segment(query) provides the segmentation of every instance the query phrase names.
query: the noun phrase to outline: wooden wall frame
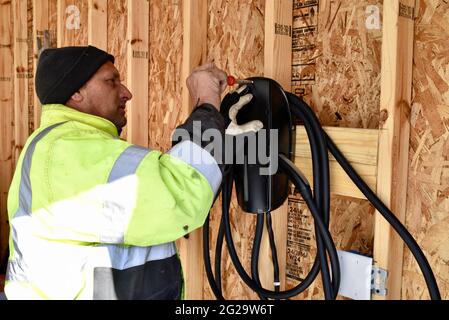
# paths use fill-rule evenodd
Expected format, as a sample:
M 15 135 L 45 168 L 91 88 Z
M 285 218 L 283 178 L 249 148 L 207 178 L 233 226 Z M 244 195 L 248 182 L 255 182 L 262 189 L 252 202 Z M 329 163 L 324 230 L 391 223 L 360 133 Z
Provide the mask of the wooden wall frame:
M 40 106 L 37 97 L 30 99 L 28 87 L 30 78 L 33 74 L 29 67 L 29 50 L 33 50 L 35 70 L 39 50 L 37 39 L 47 31 L 56 38 L 57 46 L 77 45 L 89 43 L 107 50 L 108 37 L 108 0 L 17 0 L 0 3 L 0 122 L 1 126 L 0 159 L 0 236 L 2 243 L 0 254 L 2 258 L 6 253 L 3 243 L 7 242 L 8 225 L 6 215 L 6 199 L 14 165 L 30 131 L 29 106 L 33 102 L 33 117 L 34 129 L 39 125 Z M 337 141 L 347 141 L 348 149 L 342 151 L 362 169 L 357 168 L 363 175 L 365 169 L 369 171 L 368 183 L 391 210 L 403 222 L 405 217 L 408 168 L 414 27 L 416 0 L 391 0 L 383 2 L 381 87 L 380 108 L 380 130 L 357 129 L 343 130 L 336 128 L 324 128 Z M 145 146 L 149 145 L 148 97 L 149 81 L 142 81 L 142 74 L 149 75 L 149 18 L 150 2 L 141 0 L 126 0 L 127 14 L 127 25 L 126 82 L 134 96 L 129 106 L 127 138 L 133 143 Z M 265 0 L 265 13 L 264 75 L 279 82 L 286 91 L 291 89 L 292 20 L 293 0 Z M 182 5 L 183 26 L 182 107 L 180 118 L 185 118 L 193 108 L 185 82 L 192 69 L 205 61 L 207 54 L 208 0 L 183 0 Z M 376 211 L 374 234 L 374 257 L 375 265 L 388 271 L 387 296 L 373 296 L 377 299 L 400 299 L 402 282 L 403 242 L 380 214 Z M 202 248 L 202 236 L 200 228 L 178 241 L 180 256 L 183 264 L 187 299 L 204 299 L 204 290 Z M 286 249 L 287 239 L 287 205 L 285 204 L 273 214 L 273 222 L 281 273 L 282 290 L 285 283 Z M 273 288 L 273 272 L 268 238 L 264 232 L 260 255 L 260 276 L 263 286 Z M 334 193 L 360 198 L 365 198 L 350 186 L 349 180 L 341 178 L 341 185 L 333 186 Z M 81 23 L 76 30 L 67 27 L 68 8 L 74 3 L 77 7 Z M 34 16 L 41 17 L 33 20 L 33 39 L 29 39 L 27 20 L 27 3 L 32 3 Z M 296 161 L 301 168 L 303 160 L 309 157 L 307 150 L 296 147 Z M 52 31 L 49 13 L 52 9 L 57 15 L 57 23 Z M 369 146 L 356 144 L 361 134 L 366 135 L 370 142 Z M 305 137 L 298 127 L 297 136 L 299 142 Z M 369 149 L 369 157 L 360 157 Z M 307 175 L 310 168 L 303 167 Z M 335 173 L 340 169 L 330 169 Z
M 184 0 L 182 9 L 183 23 L 183 56 L 181 77 L 182 85 L 182 113 L 187 116 L 194 107 L 189 95 L 185 80 L 194 68 L 205 62 L 207 51 L 207 19 L 208 15 L 207 6 L 207 0 Z M 204 268 L 203 261 L 202 228 L 189 233 L 187 238 L 182 238 L 177 241 L 180 256 L 183 267 L 184 276 L 186 284 L 185 293 L 185 297 L 190 300 L 203 299 L 204 283 Z
M 382 63 L 381 74 L 381 87 L 380 108 L 381 120 L 379 133 L 377 193 L 380 198 L 391 210 L 402 223 L 405 219 L 408 173 L 408 162 L 410 127 L 410 116 L 412 85 L 412 69 L 413 57 L 415 0 L 393 0 L 384 2 L 383 9 Z M 388 271 L 387 286 L 387 296 L 373 296 L 377 299 L 401 299 L 401 293 L 403 254 L 404 243 L 400 237 L 380 214 L 376 212 L 375 217 L 374 240 L 374 261 L 375 265 Z

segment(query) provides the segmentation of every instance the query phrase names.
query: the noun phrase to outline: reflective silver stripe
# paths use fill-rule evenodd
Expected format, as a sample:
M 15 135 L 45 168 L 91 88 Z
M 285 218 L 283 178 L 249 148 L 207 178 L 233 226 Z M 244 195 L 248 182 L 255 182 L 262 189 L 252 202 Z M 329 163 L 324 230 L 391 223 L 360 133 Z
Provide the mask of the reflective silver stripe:
M 182 286 L 182 275 L 180 262 L 177 256 L 172 257 L 160 260 L 153 260 L 139 266 L 120 270 L 102 267 L 95 267 L 93 274 L 93 300 L 144 300 L 179 299 L 181 294 Z
M 151 150 L 143 147 L 132 145 L 125 149 L 120 155 L 117 159 L 110 173 L 108 180 L 109 183 L 128 175 L 134 174 L 137 168 L 143 159 Z
M 160 260 L 168 258 L 176 254 L 176 247 L 174 242 L 148 247 L 129 247 L 125 248 L 120 246 L 107 244 L 99 246 L 108 249 L 108 260 L 96 263 L 98 267 L 108 267 L 120 270 L 132 267 L 144 265 L 148 261 Z M 130 146 L 122 152 L 115 162 L 108 179 L 108 184 L 123 177 L 134 174 L 143 159 L 151 150 L 143 147 L 133 145 Z
M 214 157 L 207 151 L 196 144 L 190 141 L 184 141 L 177 144 L 170 150 L 167 153 L 185 162 L 190 165 L 203 174 L 208 181 L 212 189 L 215 197 L 219 189 L 222 179 L 222 174 Z
M 19 187 L 19 208 L 14 217 L 18 217 L 26 214 L 30 215 L 31 213 L 32 194 L 30 178 L 30 170 L 32 162 L 32 157 L 34 153 L 36 145 L 40 140 L 48 134 L 51 130 L 66 122 L 61 122 L 48 127 L 43 130 L 33 138 L 26 151 L 23 161 L 21 171 L 21 179 Z
M 23 269 L 23 265 L 21 261 L 15 260 L 9 260 L 8 262 L 6 275 L 5 278 L 6 281 L 28 282 L 29 282 L 29 280 L 26 275 L 26 273 Z
M 12 219 L 16 219 L 26 215 L 31 216 L 32 194 L 30 176 L 30 170 L 32 162 L 32 159 L 37 143 L 43 138 L 53 129 L 65 123 L 64 121 L 50 126 L 44 129 L 33 138 L 27 149 L 22 163 L 21 174 L 21 178 L 19 186 L 19 206 Z M 11 227 L 11 238 L 13 243 L 15 258 L 15 260 L 8 261 L 6 276 L 6 280 L 27 281 L 26 273 L 23 271 L 26 267 L 22 259 L 22 253 L 18 245 L 18 241 L 16 231 L 12 222 Z
M 149 261 L 162 260 L 171 257 L 176 254 L 176 247 L 174 242 L 164 244 L 151 246 L 152 247 L 143 247 L 133 246 L 125 247 L 117 245 L 107 244 L 103 244 L 95 247 L 96 252 L 95 259 L 95 266 L 100 267 L 106 267 L 121 270 L 143 265 Z

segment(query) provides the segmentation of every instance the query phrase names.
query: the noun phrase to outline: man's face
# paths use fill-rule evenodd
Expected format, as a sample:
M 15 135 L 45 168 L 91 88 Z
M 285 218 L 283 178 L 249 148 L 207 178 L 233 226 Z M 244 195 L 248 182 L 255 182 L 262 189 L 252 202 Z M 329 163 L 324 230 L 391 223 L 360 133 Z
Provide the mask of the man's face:
M 79 91 L 83 97 L 83 112 L 89 113 L 106 119 L 114 123 L 118 130 L 125 126 L 127 121 L 125 112 L 126 102 L 132 98 L 132 93 L 120 82 L 120 74 L 112 62 L 108 61 L 107 63 L 103 64 L 91 78 Z

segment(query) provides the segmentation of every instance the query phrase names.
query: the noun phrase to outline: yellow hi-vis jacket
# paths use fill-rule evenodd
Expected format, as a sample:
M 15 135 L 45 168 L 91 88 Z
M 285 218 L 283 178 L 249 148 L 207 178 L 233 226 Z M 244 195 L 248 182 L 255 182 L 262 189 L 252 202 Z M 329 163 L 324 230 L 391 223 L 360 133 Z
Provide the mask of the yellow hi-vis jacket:
M 214 158 L 205 150 L 190 141 L 183 141 L 164 154 L 134 145 L 119 139 L 116 127 L 109 120 L 80 112 L 62 105 L 44 105 L 40 128 L 30 136 L 20 156 L 8 196 L 8 210 L 10 226 L 10 252 L 5 289 L 7 299 L 178 299 L 183 286 L 182 273 L 174 241 L 202 225 L 209 211 L 221 183 L 222 174 Z M 191 161 L 191 153 L 201 154 L 203 161 Z

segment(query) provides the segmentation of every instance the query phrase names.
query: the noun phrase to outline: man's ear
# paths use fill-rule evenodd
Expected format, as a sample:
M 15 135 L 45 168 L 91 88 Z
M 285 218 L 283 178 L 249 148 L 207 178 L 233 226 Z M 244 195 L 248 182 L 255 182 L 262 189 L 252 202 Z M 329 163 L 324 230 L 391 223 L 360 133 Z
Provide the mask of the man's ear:
M 80 92 L 81 91 L 78 91 L 76 92 L 72 95 L 70 99 L 76 102 L 80 102 L 82 101 L 84 97 L 83 96 Z

